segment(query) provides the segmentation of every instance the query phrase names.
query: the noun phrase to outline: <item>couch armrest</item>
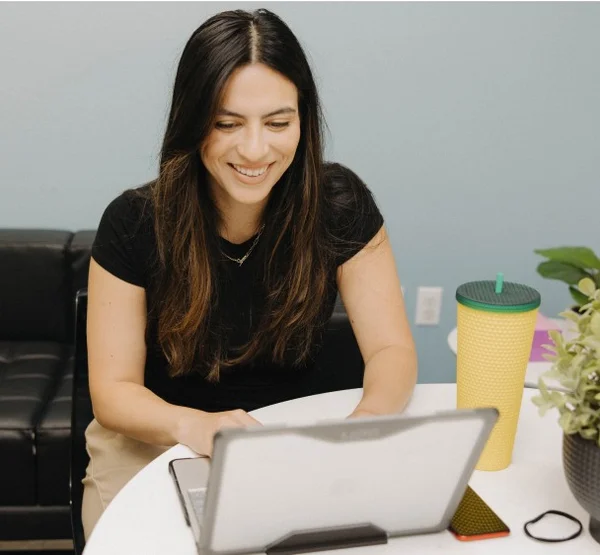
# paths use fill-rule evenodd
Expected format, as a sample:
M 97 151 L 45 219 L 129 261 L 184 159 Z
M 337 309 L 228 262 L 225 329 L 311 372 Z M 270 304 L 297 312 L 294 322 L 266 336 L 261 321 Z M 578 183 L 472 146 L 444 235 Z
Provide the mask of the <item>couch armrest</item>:
M 66 251 L 72 236 L 71 232 L 58 230 L 12 229 L 0 229 L 0 339 L 7 341 L 52 341 L 63 342 L 69 339 L 68 311 L 70 292 L 70 278 L 67 266 Z
M 91 250 L 96 234 L 96 230 L 80 230 L 75 233 L 69 246 L 68 253 L 68 257 L 72 278 L 72 284 L 71 297 L 74 303 L 76 292 L 87 287 L 89 266 L 91 255 Z

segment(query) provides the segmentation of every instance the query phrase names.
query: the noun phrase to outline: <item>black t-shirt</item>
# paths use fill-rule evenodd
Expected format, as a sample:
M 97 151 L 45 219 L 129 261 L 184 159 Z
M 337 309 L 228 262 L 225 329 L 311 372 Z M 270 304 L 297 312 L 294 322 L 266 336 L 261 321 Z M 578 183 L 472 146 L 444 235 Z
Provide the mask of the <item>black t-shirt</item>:
M 307 394 L 308 385 L 318 378 L 318 369 L 314 362 L 318 346 L 308 362 L 301 366 L 277 365 L 267 360 L 223 370 L 217 383 L 208 382 L 199 372 L 173 378 L 168 375 L 168 364 L 158 344 L 152 319 L 149 314 L 145 377 L 145 386 L 169 403 L 211 411 L 220 411 L 241 408 L 247 411 Z M 156 245 L 150 203 L 141 195 L 132 194 L 129 190 L 112 201 L 103 213 L 92 249 L 93 259 L 107 271 L 125 281 L 145 288 L 147 292 L 152 291 L 153 263 L 156 259 Z M 329 294 L 325 313 L 332 314 L 337 294 L 336 268 L 352 257 L 375 236 L 383 224 L 383 218 L 367 186 L 349 169 L 339 164 L 325 164 L 323 185 L 330 213 L 325 216 L 327 232 L 342 239 L 347 246 L 332 265 L 329 274 Z M 241 345 L 248 339 L 257 302 L 255 283 L 261 279 L 262 267 L 257 257 L 251 254 L 241 266 L 231 261 L 219 266 L 220 317 L 230 331 L 227 338 L 229 345 Z M 238 259 L 246 253 L 254 241 L 254 236 L 242 244 L 233 244 L 220 237 L 220 249 L 227 255 Z

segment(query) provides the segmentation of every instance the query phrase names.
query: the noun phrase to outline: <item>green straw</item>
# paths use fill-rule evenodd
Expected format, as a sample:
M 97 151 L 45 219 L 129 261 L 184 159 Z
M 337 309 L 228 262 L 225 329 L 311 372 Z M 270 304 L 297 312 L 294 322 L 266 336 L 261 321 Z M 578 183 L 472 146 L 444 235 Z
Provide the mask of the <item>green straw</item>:
M 495 292 L 496 294 L 500 294 L 502 293 L 504 278 L 503 273 L 498 273 L 496 279 Z

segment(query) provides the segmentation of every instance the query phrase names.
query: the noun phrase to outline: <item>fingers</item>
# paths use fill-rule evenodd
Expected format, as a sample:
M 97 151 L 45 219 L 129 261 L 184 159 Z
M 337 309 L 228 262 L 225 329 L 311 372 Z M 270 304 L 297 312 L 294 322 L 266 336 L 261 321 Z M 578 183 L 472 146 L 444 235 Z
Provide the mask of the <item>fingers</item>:
M 258 426 L 262 426 L 262 423 L 250 415 L 245 411 L 241 409 L 224 412 L 217 414 L 217 422 L 208 444 L 204 450 L 207 456 L 212 457 L 213 449 L 213 437 L 220 429 L 233 428 L 240 428 Z
M 239 409 L 230 411 L 214 413 L 195 412 L 194 425 L 188 434 L 189 440 L 184 443 L 197 453 L 204 456 L 212 457 L 213 451 L 213 442 L 214 436 L 220 429 L 231 428 L 242 428 L 254 426 L 263 426 L 260 422 L 243 410 Z
M 244 411 L 242 411 L 243 413 L 244 423 L 249 426 L 262 426 L 262 423 Z
M 219 419 L 219 424 L 218 428 L 233 427 L 245 427 L 262 425 L 260 422 L 241 409 L 222 413 Z

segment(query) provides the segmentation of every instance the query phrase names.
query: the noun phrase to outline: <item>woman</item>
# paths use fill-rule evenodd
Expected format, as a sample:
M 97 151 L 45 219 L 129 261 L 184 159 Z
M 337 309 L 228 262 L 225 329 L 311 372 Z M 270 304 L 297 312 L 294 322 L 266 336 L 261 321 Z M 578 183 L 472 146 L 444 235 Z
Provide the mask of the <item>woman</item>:
M 136 472 L 170 446 L 181 442 L 201 455 L 211 455 L 213 435 L 222 427 L 259 425 L 246 411 L 302 395 L 309 380 L 318 377 L 315 359 L 339 290 L 365 362 L 364 395 L 351 416 L 386 414 L 403 410 L 416 381 L 416 357 L 391 250 L 381 215 L 366 185 L 346 167 L 322 162 L 320 107 L 315 84 L 302 48 L 288 27 L 272 12 L 261 10 L 253 13 L 238 11 L 221 13 L 207 20 L 189 39 L 179 63 L 157 180 L 119 196 L 104 211 L 93 247 L 88 290 L 88 346 L 90 387 L 95 416 L 86 433 L 90 461 L 84 481 L 83 519 L 86 538 L 111 499 Z

